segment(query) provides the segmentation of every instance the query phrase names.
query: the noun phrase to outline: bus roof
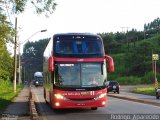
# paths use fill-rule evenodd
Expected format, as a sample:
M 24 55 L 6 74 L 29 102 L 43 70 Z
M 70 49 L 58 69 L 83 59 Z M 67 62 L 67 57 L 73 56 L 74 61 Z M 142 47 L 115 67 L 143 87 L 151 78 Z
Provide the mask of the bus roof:
M 90 33 L 58 33 L 60 34 L 56 34 L 53 36 L 53 40 L 55 38 L 59 38 L 57 37 L 62 38 L 66 38 L 70 39 L 79 38 L 83 38 L 88 39 L 86 38 L 95 39 L 101 39 L 101 37 L 99 35 Z

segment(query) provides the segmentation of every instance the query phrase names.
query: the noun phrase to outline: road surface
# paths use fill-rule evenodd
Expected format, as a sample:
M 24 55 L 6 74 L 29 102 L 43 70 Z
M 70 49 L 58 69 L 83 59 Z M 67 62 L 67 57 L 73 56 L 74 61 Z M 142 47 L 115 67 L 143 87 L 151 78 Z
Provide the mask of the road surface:
M 141 103 L 124 100 L 110 97 L 108 97 L 108 106 L 105 108 L 98 108 L 98 110 L 84 109 L 68 109 L 57 111 L 55 112 L 49 105 L 45 103 L 43 96 L 43 91 L 42 87 L 36 87 L 38 88 L 33 87 L 33 90 L 36 95 L 38 108 L 38 111 L 43 119 L 46 120 L 107 120 L 111 119 L 114 120 L 115 116 L 114 116 L 115 114 L 120 115 L 124 115 L 122 116 L 123 118 L 125 114 L 127 117 L 133 117 L 133 115 L 145 114 L 147 115 L 152 114 L 153 116 L 151 117 L 155 117 L 159 119 L 160 119 L 160 107 L 145 104 Z M 133 114 L 128 116 L 127 116 L 128 114 Z

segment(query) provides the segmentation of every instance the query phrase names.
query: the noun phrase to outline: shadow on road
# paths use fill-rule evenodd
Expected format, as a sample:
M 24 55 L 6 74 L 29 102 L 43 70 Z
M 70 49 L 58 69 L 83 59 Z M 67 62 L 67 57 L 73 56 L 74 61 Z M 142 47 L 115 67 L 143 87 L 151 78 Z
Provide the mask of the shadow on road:
M 101 114 L 95 110 L 91 110 L 90 108 L 86 109 L 87 108 L 83 109 L 64 109 L 54 110 L 54 109 L 50 107 L 50 105 L 44 102 L 38 102 L 40 103 L 36 103 L 37 110 L 38 112 L 41 117 L 46 116 L 47 116 L 49 120 L 51 119 L 56 120 L 56 119 L 65 120 L 75 120 L 73 119 L 78 120 L 110 120 L 111 116 L 110 114 Z
M 2 114 L 6 108 L 6 106 L 10 104 L 12 102 L 10 100 L 0 99 L 0 117 L 2 117 Z

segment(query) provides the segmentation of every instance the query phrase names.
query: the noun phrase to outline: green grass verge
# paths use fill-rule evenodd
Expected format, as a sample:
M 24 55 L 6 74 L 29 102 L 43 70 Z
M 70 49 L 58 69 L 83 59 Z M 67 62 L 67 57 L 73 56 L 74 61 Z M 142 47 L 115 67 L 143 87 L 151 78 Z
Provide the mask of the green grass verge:
M 15 94 L 13 91 L 13 84 L 11 82 L 2 80 L 0 78 L 0 112 L 4 112 L 2 111 L 5 110 L 5 109 L 14 98 L 14 96 L 15 98 L 22 89 L 24 87 L 21 85 L 17 85 L 17 91 Z
M 144 87 L 138 88 L 134 88 L 131 90 L 132 92 L 146 95 L 151 95 L 155 96 L 155 91 L 154 84 L 150 84 L 151 87 Z M 158 88 L 160 88 L 160 84 L 159 83 Z
M 155 89 L 152 87 L 148 87 L 150 88 L 134 88 L 132 91 L 132 92 L 141 94 L 150 95 L 155 95 Z
M 152 95 L 155 96 L 155 90 L 154 85 L 153 87 L 141 88 L 134 88 L 132 91 L 132 92 L 142 94 L 148 95 Z M 160 89 L 160 84 L 159 87 Z

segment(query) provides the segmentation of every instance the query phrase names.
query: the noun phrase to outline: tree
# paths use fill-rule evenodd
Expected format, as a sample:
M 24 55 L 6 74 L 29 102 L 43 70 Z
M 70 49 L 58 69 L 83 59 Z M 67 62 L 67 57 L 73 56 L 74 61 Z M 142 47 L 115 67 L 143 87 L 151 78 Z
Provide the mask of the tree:
M 37 12 L 35 13 L 40 14 L 44 13 L 47 16 L 49 16 L 49 14 L 52 14 L 55 9 L 55 8 L 57 4 L 53 1 L 55 0 L 0 0 L 0 78 L 3 79 L 7 79 L 12 77 L 10 76 L 13 76 L 13 69 L 12 62 L 11 64 L 12 59 L 9 54 L 6 47 L 6 43 L 9 42 L 13 42 L 13 38 L 15 35 L 14 29 L 12 25 L 5 19 L 7 19 L 6 14 L 8 14 L 8 12 L 13 12 L 11 13 L 16 14 L 24 12 L 27 5 L 32 5 L 35 9 L 36 10 L 32 12 Z M 4 12 L 3 8 L 7 8 L 7 9 L 7 11 L 5 10 Z M 8 9 L 8 8 L 12 8 L 10 9 Z
M 35 11 L 37 14 L 41 14 L 44 13 L 47 17 L 50 13 L 51 15 L 55 9 L 55 8 L 57 4 L 53 1 L 55 0 L 1 0 L 0 3 L 1 5 L 6 6 L 6 4 L 12 8 L 12 12 L 16 14 L 21 13 L 25 11 L 25 7 L 28 5 L 32 5 L 35 9 Z
M 154 34 L 158 34 L 160 31 L 160 18 L 157 18 L 155 19 L 151 22 L 147 24 L 144 24 L 144 31 L 146 35 L 147 33 L 148 37 L 152 37 Z
M 2 9 L 0 9 L 0 79 L 7 80 L 9 80 L 13 75 L 12 76 L 13 70 L 12 72 L 13 68 L 12 63 L 12 58 L 10 56 L 9 52 L 7 50 L 6 43 L 10 41 L 13 41 L 14 30 L 12 28 L 10 23 L 6 21 L 7 17 L 6 16 L 2 14 Z
M 131 50 L 127 53 L 126 53 L 125 57 L 125 61 L 126 75 L 131 75 L 142 76 L 146 73 L 150 71 L 151 71 L 151 56 L 153 48 L 152 44 L 148 42 L 143 42 L 145 43 L 141 43 L 138 47 L 137 45 L 136 48 L 129 49 Z
M 26 72 L 30 74 L 31 75 L 27 75 L 31 77 L 27 79 L 31 79 L 34 73 L 35 72 L 39 71 L 43 71 L 43 54 L 46 47 L 49 41 L 48 37 L 47 39 L 43 39 L 35 42 L 30 42 L 26 43 L 23 50 L 22 61 L 24 63 L 23 66 L 24 67 Z

